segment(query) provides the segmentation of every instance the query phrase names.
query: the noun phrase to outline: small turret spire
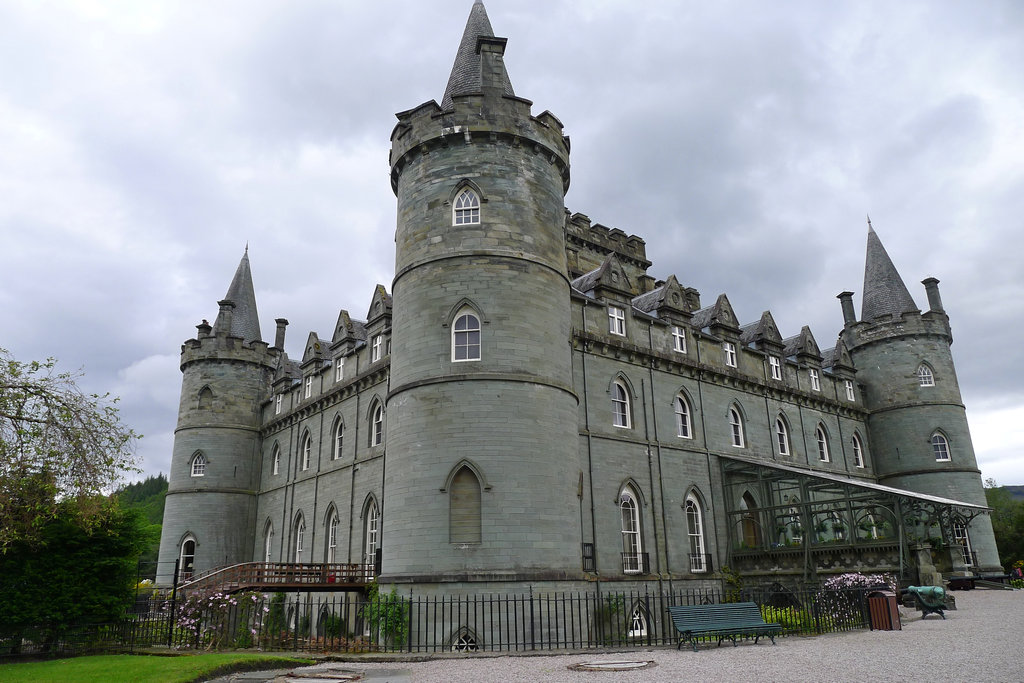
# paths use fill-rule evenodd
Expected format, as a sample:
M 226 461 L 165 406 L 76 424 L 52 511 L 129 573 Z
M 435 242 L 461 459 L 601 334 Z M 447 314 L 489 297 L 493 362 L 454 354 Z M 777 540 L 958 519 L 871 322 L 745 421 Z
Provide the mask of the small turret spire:
M 867 322 L 888 315 L 898 319 L 903 313 L 919 310 L 881 242 L 870 223 L 869 219 L 864 285 L 861 310 L 862 320 Z
M 230 319 L 230 336 L 241 337 L 245 342 L 262 341 L 255 297 L 248 255 L 248 244 L 223 300 L 232 302 L 234 306 Z M 218 315 L 218 320 L 214 327 L 218 330 L 223 313 Z
M 483 62 L 479 48 L 480 38 L 494 38 L 494 34 L 485 8 L 481 0 L 476 0 L 472 7 L 441 104 L 442 110 L 450 110 L 453 106 L 453 96 L 474 93 L 480 93 L 483 89 L 483 80 L 481 70 Z M 514 92 L 507 73 L 502 64 L 500 73 L 501 87 L 505 95 L 514 96 Z

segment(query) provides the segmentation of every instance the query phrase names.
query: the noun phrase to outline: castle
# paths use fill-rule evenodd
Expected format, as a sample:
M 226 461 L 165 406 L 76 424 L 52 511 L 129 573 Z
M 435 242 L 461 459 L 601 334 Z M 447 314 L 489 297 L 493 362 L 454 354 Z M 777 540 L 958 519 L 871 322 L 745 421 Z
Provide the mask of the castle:
M 481 1 L 472 9 L 443 98 L 399 113 L 390 151 L 391 185 L 397 197 L 396 261 L 391 293 L 377 284 L 363 322 L 342 309 L 329 336 L 310 332 L 300 361 L 283 352 L 287 321 L 279 318 L 273 345 L 262 340 L 248 253 L 242 258 L 213 325 L 203 322 L 181 349 L 182 388 L 160 551 L 159 584 L 169 584 L 175 559 L 185 575 L 239 563 L 366 563 L 381 583 L 431 595 L 585 588 L 598 579 L 630 587 L 654 580 L 716 586 L 726 564 L 752 581 L 811 582 L 844 570 L 893 571 L 909 582 L 930 574 L 999 571 L 998 557 L 950 349 L 951 332 L 935 278 L 923 281 L 929 310 L 919 309 L 874 231 L 869 226 L 860 318 L 849 291 L 839 295 L 844 326 L 835 345 L 821 350 L 808 327 L 783 338 L 769 311 L 753 322 L 740 322 L 724 294 L 709 301 L 675 277 L 654 278 L 642 238 L 602 226 L 563 206 L 570 179 L 569 141 L 558 118 L 514 93 L 503 59 L 507 39 L 495 37 Z

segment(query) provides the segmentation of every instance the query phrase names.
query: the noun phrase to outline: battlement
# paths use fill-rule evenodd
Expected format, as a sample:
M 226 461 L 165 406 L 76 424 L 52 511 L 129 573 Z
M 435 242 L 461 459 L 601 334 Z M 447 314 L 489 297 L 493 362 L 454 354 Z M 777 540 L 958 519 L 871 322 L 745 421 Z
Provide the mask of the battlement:
M 521 147 L 549 157 L 550 162 L 557 165 L 563 182 L 563 192 L 569 188 L 569 138 L 562 134 L 563 125 L 549 110 L 533 117 L 529 100 L 512 96 L 493 97 L 482 94 L 455 95 L 452 110 L 445 111 L 433 100 L 397 115 L 399 122 L 392 131 L 390 157 L 392 189 L 397 192 L 398 179 L 412 154 L 428 154 L 437 149 L 480 142 L 503 142 L 514 147 Z
M 230 361 L 263 366 L 270 369 L 276 369 L 283 351 L 269 346 L 267 342 L 259 341 L 245 342 L 242 338 L 228 335 L 199 336 L 201 337 L 188 340 L 181 346 L 181 357 L 180 368 L 183 372 L 192 363 L 209 360 Z
M 943 337 L 951 344 L 952 338 L 948 317 L 945 313 L 934 311 L 923 313 L 914 311 L 904 313 L 898 317 L 877 318 L 869 322 L 849 322 L 843 330 L 843 339 L 851 350 L 860 347 L 887 340 L 904 336 L 918 336 L 927 335 Z

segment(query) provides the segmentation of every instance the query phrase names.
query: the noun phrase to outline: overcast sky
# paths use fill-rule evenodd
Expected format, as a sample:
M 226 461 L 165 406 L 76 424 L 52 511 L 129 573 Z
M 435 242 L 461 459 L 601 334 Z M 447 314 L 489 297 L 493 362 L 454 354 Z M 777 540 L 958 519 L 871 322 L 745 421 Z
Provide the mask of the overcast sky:
M 676 276 L 710 304 L 724 291 L 744 324 L 770 308 L 784 337 L 809 324 L 821 347 L 832 346 L 843 322 L 836 293 L 852 290 L 860 312 L 867 213 L 919 306 L 928 307 L 920 280 L 937 276 L 955 336 L 953 349 L 982 475 L 1004 484 L 1024 484 L 1024 270 L 1020 262 L 1024 233 L 1024 4 L 1018 1 L 761 1 L 491 0 L 485 4 L 497 35 L 509 38 L 506 62 L 516 93 L 559 117 L 572 139 L 572 184 L 565 204 L 599 223 L 645 237 L 654 277 Z M 468 0 L 295 1 L 0 0 L 0 344 L 22 360 L 57 357 L 64 369 L 82 368 L 87 389 L 120 395 L 124 421 L 145 436 L 138 446 L 146 474 L 168 471 L 180 388 L 179 349 L 203 317 L 212 320 L 248 242 L 264 339 L 273 341 L 275 317 L 289 318 L 287 351 L 296 358 L 310 330 L 328 337 L 341 307 L 364 319 L 375 284 L 392 284 L 395 205 L 388 178 L 388 149 L 395 113 L 441 97 L 472 2 Z

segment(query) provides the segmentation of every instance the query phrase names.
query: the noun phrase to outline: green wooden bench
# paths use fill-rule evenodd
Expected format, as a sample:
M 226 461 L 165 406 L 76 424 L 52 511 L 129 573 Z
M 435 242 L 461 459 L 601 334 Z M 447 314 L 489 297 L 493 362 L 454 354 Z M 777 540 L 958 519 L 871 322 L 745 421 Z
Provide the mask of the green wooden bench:
M 736 647 L 738 637 L 754 637 L 755 645 L 761 636 L 769 637 L 774 645 L 774 635 L 780 632 L 782 627 L 778 624 L 767 624 L 763 619 L 758 605 L 752 602 L 674 606 L 668 608 L 674 625 L 681 636 L 677 649 L 681 648 L 683 643 L 689 641 L 696 653 L 698 637 L 717 637 L 719 647 L 724 639 L 730 639 Z

